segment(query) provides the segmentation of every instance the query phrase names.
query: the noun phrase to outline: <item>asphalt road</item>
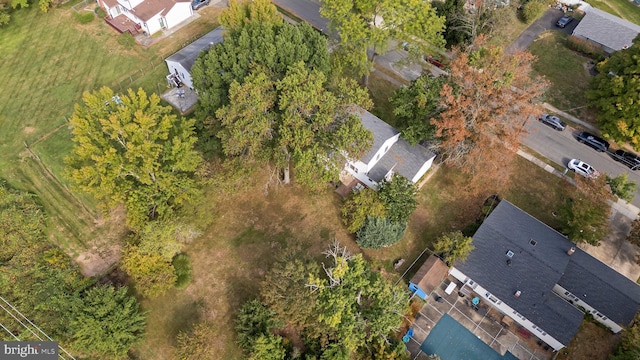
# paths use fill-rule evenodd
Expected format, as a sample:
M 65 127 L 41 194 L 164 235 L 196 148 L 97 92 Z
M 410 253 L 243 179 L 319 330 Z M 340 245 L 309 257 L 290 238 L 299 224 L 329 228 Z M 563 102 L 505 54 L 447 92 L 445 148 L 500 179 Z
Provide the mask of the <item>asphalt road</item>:
M 603 153 L 597 152 L 588 146 L 580 143 L 576 139 L 576 135 L 580 132 L 569 127 L 564 132 L 557 131 L 537 121 L 529 121 L 526 127 L 529 133 L 522 143 L 532 149 L 536 151 L 550 160 L 565 167 L 570 160 L 575 158 L 583 161 L 591 165 L 599 171 L 614 177 L 623 173 L 627 173 L 629 180 L 633 180 L 640 185 L 640 171 L 633 171 L 621 163 L 614 161 L 612 157 L 607 153 Z M 640 208 L 639 190 L 631 203 Z M 609 151 L 616 151 L 613 147 Z

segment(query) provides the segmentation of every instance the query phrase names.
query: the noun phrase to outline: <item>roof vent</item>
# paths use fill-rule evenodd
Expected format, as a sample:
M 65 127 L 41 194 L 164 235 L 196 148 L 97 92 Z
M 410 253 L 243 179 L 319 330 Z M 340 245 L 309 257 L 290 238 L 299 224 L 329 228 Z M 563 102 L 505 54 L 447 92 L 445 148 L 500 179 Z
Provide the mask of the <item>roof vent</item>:
M 529 243 L 531 246 L 535 246 L 537 245 L 537 241 L 533 240 L 535 239 L 530 239 Z
M 510 250 L 508 250 L 506 254 L 507 257 L 512 258 L 514 254 L 514 252 Z
M 518 298 L 520 297 L 521 293 L 520 289 L 519 291 L 518 289 L 514 294 L 515 297 Z
M 507 263 L 508 266 L 511 266 L 512 264 L 512 260 L 511 259 L 507 259 L 506 263 Z
M 576 250 L 575 247 L 571 247 L 567 252 L 567 255 L 571 256 L 575 251 Z

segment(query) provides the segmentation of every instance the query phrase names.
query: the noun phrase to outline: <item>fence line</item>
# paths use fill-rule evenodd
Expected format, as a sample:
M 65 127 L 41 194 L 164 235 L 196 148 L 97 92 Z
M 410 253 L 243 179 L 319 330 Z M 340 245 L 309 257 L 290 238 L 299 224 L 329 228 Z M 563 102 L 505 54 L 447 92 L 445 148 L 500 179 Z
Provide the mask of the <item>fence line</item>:
M 83 0 L 83 1 L 71 7 L 71 8 L 74 12 L 79 13 L 79 10 L 82 10 L 86 8 L 91 4 L 96 4 L 97 6 L 97 0 Z M 93 9 L 90 10 L 93 11 Z

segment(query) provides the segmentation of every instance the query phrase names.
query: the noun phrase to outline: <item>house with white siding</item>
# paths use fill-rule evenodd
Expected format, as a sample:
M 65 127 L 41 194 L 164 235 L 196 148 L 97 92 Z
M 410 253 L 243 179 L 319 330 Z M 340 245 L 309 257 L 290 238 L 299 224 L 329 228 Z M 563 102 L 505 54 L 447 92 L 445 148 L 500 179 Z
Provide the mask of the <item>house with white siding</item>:
M 378 184 L 385 179 L 390 180 L 395 172 L 416 184 L 431 167 L 436 156 L 433 152 L 420 145 L 411 145 L 404 140 L 400 138 L 400 132 L 368 111 L 362 109 L 358 110 L 363 126 L 373 134 L 374 141 L 370 150 L 359 159 L 352 159 L 347 162 L 344 170 L 369 188 L 377 188 Z
M 133 35 L 142 32 L 151 35 L 161 30 L 171 28 L 184 21 L 193 15 L 193 11 L 191 5 L 191 0 L 98 0 L 99 5 L 104 9 L 107 15 L 104 20 L 110 25 L 120 32 L 129 32 Z
M 599 46 L 608 54 L 628 48 L 633 44 L 633 40 L 640 34 L 640 26 L 608 13 L 599 9 L 589 6 L 584 9 L 585 15 L 573 31 L 573 36 L 586 40 L 594 44 Z
M 193 90 L 192 78 L 190 71 L 200 53 L 209 49 L 210 47 L 223 41 L 223 27 L 218 27 L 165 59 L 169 72 L 167 79 L 170 85 L 184 85 Z

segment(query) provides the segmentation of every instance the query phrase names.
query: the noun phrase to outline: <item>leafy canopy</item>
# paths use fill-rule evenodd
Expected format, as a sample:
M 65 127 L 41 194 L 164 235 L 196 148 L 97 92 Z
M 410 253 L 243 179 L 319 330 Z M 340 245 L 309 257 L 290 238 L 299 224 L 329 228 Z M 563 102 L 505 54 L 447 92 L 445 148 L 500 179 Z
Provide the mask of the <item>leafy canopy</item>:
M 360 247 L 378 249 L 392 245 L 401 240 L 405 233 L 407 225 L 407 222 L 397 222 L 385 217 L 383 218 L 368 216 L 362 227 L 357 232 L 357 236 L 356 241 Z
M 464 236 L 461 231 L 454 231 L 456 232 L 444 233 L 439 237 L 433 247 L 434 252 L 437 254 L 442 254 L 445 262 L 451 266 L 458 260 L 464 261 L 475 247 L 472 244 L 472 237 Z
M 332 333 L 332 337 L 339 340 L 345 348 L 352 352 L 367 346 L 368 343 L 380 338 L 385 338 L 393 331 L 399 328 L 408 303 L 408 295 L 401 287 L 392 285 L 377 272 L 372 271 L 360 254 L 352 256 L 336 243 L 332 248 L 325 253 L 332 263 L 325 269 L 326 278 L 311 276 L 309 281 L 310 285 L 317 293 L 317 303 L 318 321 L 327 327 Z
M 364 224 L 368 216 L 380 218 L 387 216 L 387 209 L 379 197 L 379 193 L 372 189 L 368 188 L 364 188 L 364 189 L 352 192 L 345 201 L 341 209 L 343 223 L 347 226 L 347 230 L 352 233 L 356 233 Z
M 440 94 L 444 84 L 448 80 L 444 77 L 436 77 L 426 74 L 413 81 L 409 87 L 401 87 L 395 90 L 389 100 L 394 107 L 393 111 L 398 123 L 397 126 L 401 132 L 401 136 L 408 142 L 414 146 L 423 140 L 431 139 L 435 131 L 435 126 L 429 121 L 438 115 L 442 109 L 440 107 Z
M 146 324 L 145 315 L 139 311 L 139 307 L 136 298 L 127 294 L 127 289 L 123 287 L 116 289 L 111 286 L 98 286 L 86 292 L 80 308 L 75 314 L 70 326 L 73 333 L 73 341 L 72 346 L 85 353 L 103 358 L 115 359 L 126 358 L 129 349 L 142 340 Z
M 229 104 L 229 90 L 234 82 L 240 84 L 257 68 L 263 68 L 269 80 L 276 81 L 283 78 L 291 66 L 302 62 L 306 68 L 327 74 L 329 70 L 328 46 L 325 38 L 305 23 L 297 26 L 286 23 L 263 23 L 246 19 L 246 21 L 233 20 L 234 24 L 243 25 L 225 34 L 224 41 L 213 46 L 197 58 L 191 71 L 194 87 L 198 90 L 200 99 L 196 115 L 213 127 L 213 134 L 217 129 L 217 123 L 214 118 L 216 111 L 223 105 Z
M 637 190 L 637 184 L 633 181 L 628 179 L 627 173 L 623 173 L 613 178 L 608 175 L 606 176 L 606 180 L 613 194 L 614 195 L 628 202 L 630 202 L 634 197 Z
M 234 81 L 230 90 L 229 104 L 222 107 L 215 113 L 220 125 L 219 135 L 225 155 L 272 162 L 279 168 L 287 168 L 290 163 L 294 166 L 297 182 L 311 188 L 317 187 L 327 181 L 336 179 L 346 159 L 346 153 L 356 158 L 369 148 L 373 136 L 364 128 L 358 115 L 356 106 L 369 107 L 370 103 L 366 90 L 358 87 L 354 82 L 345 79 L 339 81 L 334 91 L 328 91 L 324 73 L 316 70 L 308 70 L 303 62 L 292 65 L 281 80 L 273 82 L 265 72 L 251 73 L 242 84 Z
M 508 165 L 519 145 L 519 137 L 524 131 L 524 126 L 527 119 L 537 116 L 540 112 L 534 100 L 541 96 L 547 86 L 547 82 L 534 76 L 532 72 L 533 55 L 527 53 L 505 54 L 502 48 L 484 43 L 485 39 L 481 36 L 465 51 L 458 49 L 454 51 L 454 59 L 450 64 L 450 73 L 448 82 L 443 85 L 439 106 L 444 110 L 430 122 L 435 126 L 435 135 L 439 142 L 438 147 L 444 163 L 460 168 L 472 178 L 471 183 L 481 187 L 481 179 L 493 182 L 505 182 L 508 177 Z
M 424 54 L 426 49 L 436 48 L 445 45 L 441 34 L 444 29 L 444 18 L 436 15 L 435 9 L 431 7 L 430 2 L 419 0 L 388 0 L 384 1 L 364 0 L 325 0 L 321 2 L 320 14 L 329 20 L 329 26 L 331 30 L 337 32 L 338 46 L 334 53 L 336 57 L 335 64 L 342 66 L 349 72 L 357 76 L 367 76 L 373 66 L 374 56 L 370 60 L 367 54 L 367 49 L 372 48 L 374 54 L 384 54 L 388 49 L 389 40 L 408 41 L 416 46 L 417 52 Z
M 410 216 L 416 208 L 418 204 L 416 198 L 417 190 L 414 184 L 404 177 L 396 173 L 393 176 L 390 181 L 384 181 L 380 183 L 378 191 L 380 199 L 387 209 L 387 218 L 394 222 L 401 223 L 407 223 Z
M 149 219 L 166 217 L 178 207 L 191 199 L 198 193 L 193 175 L 202 160 L 193 147 L 196 140 L 193 120 L 179 119 L 171 113 L 171 108 L 160 105 L 160 97 L 155 94 L 148 96 L 141 88 L 136 92 L 130 89 L 126 94 L 115 94 L 110 88 L 104 87 L 93 93 L 86 92 L 83 96 L 83 104 L 76 104 L 74 113 L 70 121 L 74 145 L 70 156 L 66 159 L 68 176 L 80 189 L 92 195 L 106 207 L 112 207 L 123 202 L 127 211 L 127 223 L 134 228 L 140 228 Z
M 611 57 L 598 64 L 597 68 L 600 73 L 591 80 L 591 90 L 586 93 L 591 105 L 597 109 L 597 118 L 602 132 L 605 137 L 609 137 L 619 142 L 629 142 L 636 150 L 640 150 L 640 124 L 637 120 L 640 113 L 640 43 L 636 37 L 632 46 L 627 49 L 614 52 Z

